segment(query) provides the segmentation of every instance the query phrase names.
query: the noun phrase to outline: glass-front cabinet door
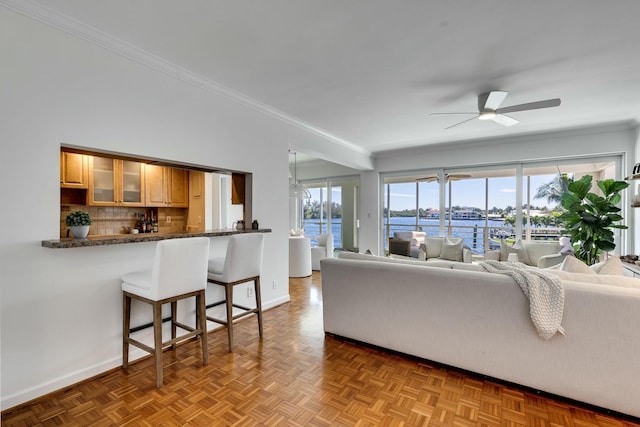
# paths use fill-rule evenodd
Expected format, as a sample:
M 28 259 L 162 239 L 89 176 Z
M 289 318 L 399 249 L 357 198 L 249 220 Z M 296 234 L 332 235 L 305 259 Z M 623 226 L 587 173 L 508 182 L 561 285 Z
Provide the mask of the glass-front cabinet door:
M 90 156 L 90 168 L 89 197 L 88 204 L 95 206 L 144 206 L 143 192 L 144 165 L 138 162 L 114 159 L 95 156 Z
M 116 199 L 115 195 L 116 183 L 115 173 L 116 161 L 113 159 L 94 156 L 90 156 L 90 162 L 89 205 L 98 205 L 111 206 L 116 205 Z
M 122 166 L 122 194 L 121 203 L 124 205 L 143 205 L 143 178 L 144 174 L 143 168 L 143 164 L 138 162 L 122 160 L 121 162 Z

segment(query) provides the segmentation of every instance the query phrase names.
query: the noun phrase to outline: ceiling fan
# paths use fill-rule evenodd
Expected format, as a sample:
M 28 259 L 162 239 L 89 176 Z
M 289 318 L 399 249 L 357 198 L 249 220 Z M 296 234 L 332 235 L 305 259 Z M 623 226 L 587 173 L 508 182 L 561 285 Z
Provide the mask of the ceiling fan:
M 463 180 L 461 179 L 466 179 L 471 177 L 471 175 L 463 174 L 444 174 L 445 182 Z M 430 182 L 439 181 L 439 177 L 437 176 L 429 176 L 427 177 L 419 178 L 415 181 L 424 182 Z
M 505 91 L 492 91 L 483 93 L 478 96 L 478 112 L 431 113 L 430 115 L 444 115 L 467 114 L 472 114 L 475 116 L 447 127 L 444 129 L 449 129 L 477 118 L 481 120 L 492 120 L 505 126 L 511 126 L 519 122 L 517 120 L 504 114 L 507 113 L 530 110 L 546 108 L 559 106 L 562 101 L 558 98 L 551 99 L 528 103 L 498 108 L 509 93 Z

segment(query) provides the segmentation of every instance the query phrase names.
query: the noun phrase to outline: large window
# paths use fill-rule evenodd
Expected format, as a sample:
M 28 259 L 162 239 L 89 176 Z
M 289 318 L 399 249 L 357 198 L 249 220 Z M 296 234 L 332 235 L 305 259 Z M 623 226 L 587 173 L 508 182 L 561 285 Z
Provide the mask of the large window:
M 594 160 L 586 159 L 555 162 L 518 164 L 510 166 L 446 169 L 407 176 L 385 176 L 384 181 L 384 248 L 395 231 L 417 230 L 424 231 L 429 235 L 444 235 L 461 237 L 476 255 L 499 246 L 502 239 L 513 241 L 518 239 L 557 240 L 563 232 L 558 221 L 563 181 L 565 186 L 567 178 L 578 178 L 586 174 L 593 175 L 594 181 L 609 178 L 620 178 L 616 173 L 621 162 L 619 156 Z

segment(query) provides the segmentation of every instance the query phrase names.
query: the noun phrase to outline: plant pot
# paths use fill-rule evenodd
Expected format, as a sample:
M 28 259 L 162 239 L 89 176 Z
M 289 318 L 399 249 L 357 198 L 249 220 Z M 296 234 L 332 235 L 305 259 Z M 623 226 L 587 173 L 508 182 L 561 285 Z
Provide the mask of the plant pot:
M 90 226 L 86 225 L 82 226 L 70 226 L 70 231 L 73 237 L 73 238 L 77 239 L 82 238 L 86 238 L 89 232 Z

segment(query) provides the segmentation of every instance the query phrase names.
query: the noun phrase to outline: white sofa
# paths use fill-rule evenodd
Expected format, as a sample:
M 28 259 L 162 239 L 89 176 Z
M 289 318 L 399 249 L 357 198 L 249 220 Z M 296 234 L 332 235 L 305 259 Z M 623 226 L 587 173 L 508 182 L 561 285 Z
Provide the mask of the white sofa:
M 464 245 L 462 238 L 456 237 L 446 237 L 426 236 L 423 243 L 419 245 L 419 250 L 418 259 L 424 261 L 430 262 L 435 261 L 452 261 L 472 263 L 472 254 L 471 249 Z
M 567 253 L 560 254 L 563 247 L 558 242 L 538 241 L 521 241 L 517 242 L 513 245 L 509 245 L 502 239 L 500 249 L 493 250 L 485 252 L 484 257 L 485 260 L 507 261 L 508 255 L 514 253 L 518 255 L 518 261 L 528 265 L 541 268 L 545 268 L 562 263 Z
M 461 238 L 453 236 L 447 237 L 426 236 L 426 232 L 410 231 L 405 232 L 394 232 L 394 237 L 389 240 L 389 253 L 404 256 L 420 259 L 421 261 L 444 260 L 457 261 L 470 263 L 472 260 L 472 254 L 470 249 L 465 246 Z
M 529 313 L 529 304 L 521 289 L 510 277 L 476 270 L 483 268 L 477 265 L 455 262 L 427 264 L 416 261 L 396 261 L 388 258 L 346 253 L 337 258 L 322 259 L 323 320 L 325 333 L 358 341 L 445 364 L 630 415 L 640 417 L 640 332 L 640 289 L 563 280 L 565 299 L 563 323 L 567 336 L 557 335 L 546 341 L 537 335 Z M 640 283 L 639 279 L 619 276 L 619 284 L 634 286 Z

